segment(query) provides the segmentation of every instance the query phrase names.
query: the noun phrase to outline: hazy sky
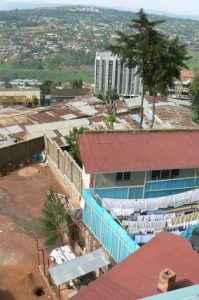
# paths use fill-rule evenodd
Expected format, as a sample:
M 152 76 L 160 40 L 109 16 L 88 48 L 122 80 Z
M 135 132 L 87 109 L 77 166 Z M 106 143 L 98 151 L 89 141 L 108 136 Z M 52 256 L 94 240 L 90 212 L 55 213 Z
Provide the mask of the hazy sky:
M 196 15 L 199 16 L 199 0 L 71 0 L 17 0 L 8 0 L 5 2 L 16 2 L 20 1 L 22 2 L 37 3 L 35 2 L 41 3 L 48 2 L 46 3 L 70 4 L 90 4 L 95 5 L 112 6 L 120 6 L 134 8 L 140 8 L 160 10 L 170 12 L 176 14 Z

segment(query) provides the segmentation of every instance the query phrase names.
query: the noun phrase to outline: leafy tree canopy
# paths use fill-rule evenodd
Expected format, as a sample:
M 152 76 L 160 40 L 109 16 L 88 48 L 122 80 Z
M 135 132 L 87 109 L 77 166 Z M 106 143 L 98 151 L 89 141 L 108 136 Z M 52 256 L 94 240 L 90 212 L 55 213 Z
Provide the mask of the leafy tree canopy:
M 55 87 L 55 83 L 54 82 L 50 80 L 47 80 L 43 82 L 40 88 L 41 90 L 42 96 L 45 97 L 45 96 L 50 94 L 51 90 Z
M 38 106 L 39 104 L 39 99 L 35 97 L 35 99 L 34 97 L 32 103 L 33 105 L 34 106 Z
M 155 111 L 155 100 L 158 93 L 162 94 L 166 94 L 169 88 L 172 87 L 174 78 L 179 78 L 181 69 L 186 67 L 184 62 L 191 57 L 187 57 L 187 51 L 185 45 L 179 43 L 178 38 L 170 39 L 166 36 L 160 33 L 156 28 L 157 25 L 165 22 L 160 20 L 156 21 L 150 21 L 142 8 L 138 14 L 138 18 L 131 21 L 128 26 L 132 29 L 130 34 L 126 34 L 122 32 L 117 32 L 118 36 L 114 45 L 113 44 L 109 46 L 109 50 L 113 53 L 119 55 L 124 63 L 131 68 L 136 68 L 142 79 L 142 90 L 141 113 L 141 118 L 140 125 L 142 125 L 143 119 L 143 106 L 145 91 L 148 90 L 153 97 L 153 117 L 152 126 L 153 126 Z
M 12 88 L 12 85 L 10 83 L 10 78 L 7 76 L 6 75 L 3 79 L 3 80 L 5 84 L 5 88 Z
M 74 79 L 71 83 L 72 88 L 77 89 L 82 89 L 83 82 L 82 79 Z
M 74 159 L 78 164 L 81 168 L 82 164 L 82 163 L 80 154 L 79 149 L 77 142 L 77 135 L 79 134 L 83 134 L 85 132 L 85 128 L 83 127 L 78 128 L 74 127 L 65 138 L 69 147 L 69 152 Z
M 192 84 L 189 89 L 189 92 L 191 96 L 192 108 L 192 117 L 193 121 L 199 124 L 199 74 L 194 80 L 192 83 Z

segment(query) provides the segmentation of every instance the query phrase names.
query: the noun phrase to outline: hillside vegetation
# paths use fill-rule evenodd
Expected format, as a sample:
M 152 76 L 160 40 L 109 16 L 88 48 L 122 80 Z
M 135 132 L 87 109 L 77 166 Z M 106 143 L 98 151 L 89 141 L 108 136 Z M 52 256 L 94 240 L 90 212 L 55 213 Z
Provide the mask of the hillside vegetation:
M 114 39 L 116 30 L 125 31 L 127 22 L 136 17 L 135 13 L 110 9 L 94 8 L 74 6 L 66 7 L 25 10 L 0 11 L 0 80 L 6 76 L 13 78 L 25 77 L 30 78 L 58 80 L 64 80 L 69 81 L 74 78 L 81 78 L 89 82 L 93 82 L 94 60 L 96 51 L 103 51 L 110 41 Z M 190 60 L 189 65 L 191 69 L 199 69 L 199 21 L 164 17 L 166 23 L 159 25 L 159 30 L 172 37 L 178 36 L 181 41 L 186 44 L 191 53 L 194 58 Z M 163 19 L 162 16 L 149 15 L 151 19 Z

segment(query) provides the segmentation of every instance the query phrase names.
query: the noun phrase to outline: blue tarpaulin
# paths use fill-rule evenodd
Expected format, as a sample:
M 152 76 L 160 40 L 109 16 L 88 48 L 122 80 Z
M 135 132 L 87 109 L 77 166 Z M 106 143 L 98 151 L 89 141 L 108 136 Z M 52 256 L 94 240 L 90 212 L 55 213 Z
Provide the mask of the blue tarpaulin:
M 141 117 L 137 114 L 132 114 L 131 116 L 132 120 L 137 121 L 135 122 L 140 123 Z M 144 121 L 142 123 L 142 127 L 146 129 L 147 127 L 148 129 L 148 127 Z

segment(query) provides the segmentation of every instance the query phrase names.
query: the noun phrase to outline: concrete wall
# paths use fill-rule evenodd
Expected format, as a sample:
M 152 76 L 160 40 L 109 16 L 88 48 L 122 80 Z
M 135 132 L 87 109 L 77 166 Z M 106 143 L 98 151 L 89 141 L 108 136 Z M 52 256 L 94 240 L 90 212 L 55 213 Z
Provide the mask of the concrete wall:
M 45 133 L 44 137 L 45 145 L 46 151 L 47 149 L 49 165 L 55 175 L 64 188 L 66 188 L 66 186 L 70 186 L 71 189 L 74 197 L 80 197 L 82 189 L 82 170 L 77 164 L 67 151 L 62 151 L 56 143 L 56 142 L 52 141 L 50 137 L 48 137 Z
M 116 173 L 97 174 L 95 174 L 95 187 L 110 187 L 133 186 L 142 185 L 144 184 L 145 176 L 145 172 L 131 172 L 130 180 L 120 181 L 116 181 Z
M 32 156 L 36 153 L 40 152 L 44 145 L 44 140 L 42 137 L 34 139 L 14 144 L 6 147 L 0 148 L 0 171 L 4 170 L 10 165 L 16 165 L 20 163 L 24 163 L 32 159 Z
M 83 182 L 83 187 L 86 188 L 90 188 L 91 178 L 91 174 L 86 174 L 84 167 L 83 168 L 82 176 Z

